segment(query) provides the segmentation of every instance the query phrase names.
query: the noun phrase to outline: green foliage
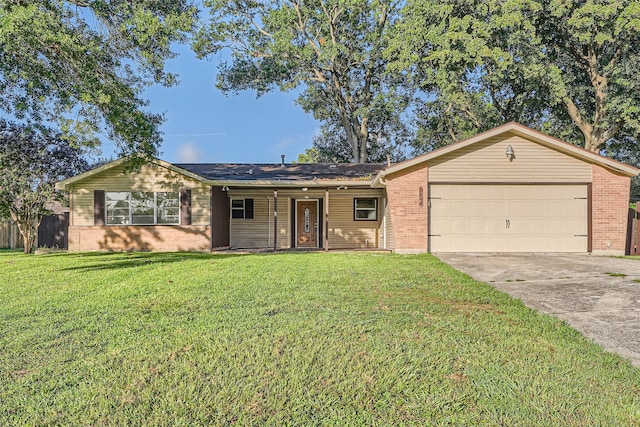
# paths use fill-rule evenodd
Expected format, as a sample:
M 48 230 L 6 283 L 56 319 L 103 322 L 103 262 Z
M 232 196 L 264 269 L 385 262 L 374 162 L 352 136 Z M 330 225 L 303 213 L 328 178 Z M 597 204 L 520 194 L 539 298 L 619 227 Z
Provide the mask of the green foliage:
M 437 146 L 492 127 L 506 121 L 515 120 L 572 142 L 579 142 L 588 150 L 599 151 L 607 141 L 622 134 L 631 136 L 636 142 L 640 133 L 640 85 L 636 71 L 640 63 L 640 30 L 640 9 L 634 1 L 563 2 L 550 0 L 533 0 L 470 2 L 465 0 L 431 1 L 408 1 L 403 11 L 404 18 L 387 50 L 401 58 L 394 66 L 411 72 L 429 96 L 421 111 L 423 126 L 422 144 Z
M 43 216 L 49 213 L 45 205 L 49 202 L 61 199 L 62 194 L 56 191 L 54 187 L 56 182 L 85 171 L 89 168 L 81 150 L 72 146 L 58 134 L 46 128 L 20 125 L 0 120 L 0 192 L 0 218 L 7 217 L 14 221 L 23 237 L 25 254 L 33 251 L 39 225 Z
M 1 252 L 0 307 L 0 425 L 347 425 L 574 426 L 597 425 L 636 425 L 640 411 L 640 371 L 619 356 L 607 353 L 559 320 L 528 309 L 519 302 L 448 267 L 432 256 L 342 253 L 289 253 L 247 256 L 186 253 L 148 254 L 54 254 L 29 257 L 13 252 Z
M 349 147 L 348 160 L 354 162 L 368 162 L 371 147 L 379 141 L 397 139 L 394 144 L 407 142 L 404 122 L 399 118 L 410 102 L 412 91 L 401 72 L 390 74 L 385 71 L 389 60 L 384 55 L 388 37 L 398 17 L 400 3 L 395 1 L 333 0 L 319 2 L 279 1 L 205 0 L 211 17 L 209 24 L 200 29 L 194 49 L 202 58 L 226 48 L 232 49 L 232 62 L 221 65 L 217 86 L 226 92 L 254 89 L 258 96 L 275 88 L 286 91 L 296 88 L 303 89 L 297 101 L 302 108 L 334 130 L 341 129 L 341 143 Z
M 158 129 L 162 116 L 145 111 L 147 103 L 140 96 L 145 85 L 156 83 L 170 85 L 176 82 L 176 77 L 163 71 L 164 60 L 174 56 L 171 47 L 172 43 L 184 41 L 196 18 L 196 9 L 186 0 L 163 2 L 148 0 L 131 2 L 119 0 L 100 1 L 60 0 L 42 2 L 30 1 L 0 1 L 0 109 L 17 119 L 36 123 L 47 121 L 57 123 L 66 139 L 77 145 L 97 145 L 97 134 L 106 131 L 108 138 L 117 144 L 123 154 L 138 153 L 153 155 L 160 140 Z

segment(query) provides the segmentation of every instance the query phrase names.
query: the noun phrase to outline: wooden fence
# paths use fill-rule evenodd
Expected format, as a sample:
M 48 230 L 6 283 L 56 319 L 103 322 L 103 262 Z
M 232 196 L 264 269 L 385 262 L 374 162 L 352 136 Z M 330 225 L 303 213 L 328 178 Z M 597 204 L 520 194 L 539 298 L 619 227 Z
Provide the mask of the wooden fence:
M 38 235 L 36 243 L 36 248 L 44 247 L 66 249 L 68 248 L 68 232 L 69 212 L 64 212 L 58 215 L 50 215 L 43 218 L 38 231 Z M 16 224 L 9 220 L 0 220 L 0 249 L 24 249 L 23 238 Z
M 636 209 L 629 208 L 628 226 L 626 252 L 629 255 L 640 255 L 640 202 L 636 202 Z
M 22 235 L 20 233 L 17 226 L 12 221 L 6 220 L 0 220 L 0 249 L 18 249 L 24 247 Z

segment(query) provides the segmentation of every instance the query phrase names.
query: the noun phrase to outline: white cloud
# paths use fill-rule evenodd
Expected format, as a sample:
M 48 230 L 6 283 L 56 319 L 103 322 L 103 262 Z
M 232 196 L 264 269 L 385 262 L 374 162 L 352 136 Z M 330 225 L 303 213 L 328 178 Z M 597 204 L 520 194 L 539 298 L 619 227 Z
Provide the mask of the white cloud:
M 203 156 L 203 151 L 198 148 L 194 142 L 188 142 L 183 144 L 177 149 L 176 153 L 176 157 L 179 163 L 193 163 L 201 161 Z

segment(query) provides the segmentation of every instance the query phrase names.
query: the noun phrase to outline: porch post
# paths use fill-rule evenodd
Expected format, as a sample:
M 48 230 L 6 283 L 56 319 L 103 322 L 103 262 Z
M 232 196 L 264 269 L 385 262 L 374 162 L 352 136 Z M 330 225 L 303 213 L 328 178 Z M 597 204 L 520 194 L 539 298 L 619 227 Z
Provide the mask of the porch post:
M 329 241 L 328 237 L 329 223 L 329 188 L 327 188 L 325 192 L 325 201 L 324 205 L 325 211 L 325 225 L 323 231 L 324 237 L 323 235 L 324 241 L 324 250 L 327 251 L 329 250 Z
M 278 194 L 277 189 L 274 189 L 274 236 L 273 240 L 274 244 L 273 249 L 275 252 L 277 249 L 277 236 L 278 232 L 277 227 L 277 222 L 278 198 L 277 200 Z

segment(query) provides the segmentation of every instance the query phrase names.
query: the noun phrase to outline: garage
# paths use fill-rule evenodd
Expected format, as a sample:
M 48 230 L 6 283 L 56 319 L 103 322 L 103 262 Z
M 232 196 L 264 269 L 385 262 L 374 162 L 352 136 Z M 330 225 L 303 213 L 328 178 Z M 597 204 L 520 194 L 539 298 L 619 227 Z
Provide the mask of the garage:
M 588 185 L 494 185 L 432 184 L 429 188 L 430 218 L 429 244 L 431 252 L 588 252 Z
M 385 187 L 390 212 L 385 223 L 385 236 L 392 236 L 393 250 L 399 253 L 494 252 L 582 253 L 623 255 L 627 249 L 630 178 L 639 175 L 639 169 L 586 150 L 516 123 L 508 123 L 470 138 L 396 164 L 390 165 L 375 178 L 373 186 Z

